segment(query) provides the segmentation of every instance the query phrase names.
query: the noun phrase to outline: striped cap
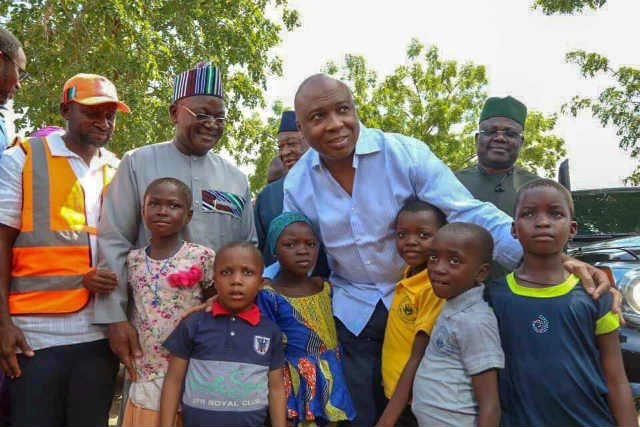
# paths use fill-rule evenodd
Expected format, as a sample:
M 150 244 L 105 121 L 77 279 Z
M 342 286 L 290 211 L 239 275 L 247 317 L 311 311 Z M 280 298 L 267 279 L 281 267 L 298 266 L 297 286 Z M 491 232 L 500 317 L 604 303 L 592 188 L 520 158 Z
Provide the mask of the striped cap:
M 211 64 L 211 62 L 200 61 L 194 68 L 183 72 L 176 76 L 174 83 L 174 87 L 172 99 L 172 104 L 182 98 L 193 96 L 203 95 L 216 96 L 223 99 L 223 92 L 221 75 L 219 69 Z

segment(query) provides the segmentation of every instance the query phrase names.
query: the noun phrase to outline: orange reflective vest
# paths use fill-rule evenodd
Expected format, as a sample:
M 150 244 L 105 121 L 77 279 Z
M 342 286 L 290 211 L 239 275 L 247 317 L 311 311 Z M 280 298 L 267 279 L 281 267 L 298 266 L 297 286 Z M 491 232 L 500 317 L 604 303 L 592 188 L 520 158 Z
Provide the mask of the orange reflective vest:
M 96 233 L 95 227 L 88 227 L 84 203 L 84 191 L 73 170 L 67 157 L 52 156 L 45 138 L 30 138 L 19 142 L 27 158 L 22 174 L 23 184 L 23 200 L 21 228 L 13 247 L 9 306 L 11 315 L 38 314 L 53 314 L 72 313 L 80 310 L 89 302 L 90 293 L 82 284 L 83 275 L 91 269 L 91 253 L 89 235 Z M 111 166 L 104 166 L 104 187 L 116 172 Z

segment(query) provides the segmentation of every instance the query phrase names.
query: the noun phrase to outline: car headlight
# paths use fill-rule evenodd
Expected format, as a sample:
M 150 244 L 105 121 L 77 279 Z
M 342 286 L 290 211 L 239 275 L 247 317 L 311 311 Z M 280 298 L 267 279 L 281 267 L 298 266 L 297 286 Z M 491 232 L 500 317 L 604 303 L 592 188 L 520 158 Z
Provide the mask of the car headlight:
M 640 269 L 634 269 L 629 271 L 621 277 L 617 285 L 623 295 L 625 303 L 625 314 L 630 314 L 631 320 L 634 323 L 640 323 Z

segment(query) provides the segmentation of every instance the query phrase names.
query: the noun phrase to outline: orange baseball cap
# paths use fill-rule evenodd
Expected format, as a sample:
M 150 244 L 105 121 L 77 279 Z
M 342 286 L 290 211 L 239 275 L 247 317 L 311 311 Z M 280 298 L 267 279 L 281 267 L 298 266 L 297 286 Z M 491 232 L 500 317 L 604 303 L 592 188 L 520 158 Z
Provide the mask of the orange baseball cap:
M 118 100 L 117 92 L 116 88 L 112 82 L 101 75 L 80 73 L 72 77 L 64 84 L 61 103 L 74 102 L 85 105 L 97 105 L 107 103 L 115 103 L 118 110 L 126 113 L 130 112 L 129 107 L 124 103 Z

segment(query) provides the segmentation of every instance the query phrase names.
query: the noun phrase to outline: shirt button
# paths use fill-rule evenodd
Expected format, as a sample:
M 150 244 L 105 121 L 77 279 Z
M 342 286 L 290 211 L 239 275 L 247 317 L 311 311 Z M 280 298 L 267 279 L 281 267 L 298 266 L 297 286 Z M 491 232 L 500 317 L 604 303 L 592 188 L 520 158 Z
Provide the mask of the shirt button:
M 236 318 L 235 317 L 231 317 L 231 321 L 236 321 Z
M 235 332 L 233 331 L 231 331 L 230 334 L 231 336 L 235 336 Z

